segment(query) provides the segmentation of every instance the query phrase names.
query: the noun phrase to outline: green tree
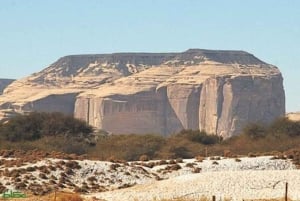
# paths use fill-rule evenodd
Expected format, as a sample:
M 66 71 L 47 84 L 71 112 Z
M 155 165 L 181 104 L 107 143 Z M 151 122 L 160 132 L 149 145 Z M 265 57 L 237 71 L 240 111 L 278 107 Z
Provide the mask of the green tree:
M 65 115 L 61 113 L 45 113 L 33 112 L 26 115 L 18 115 L 10 119 L 8 122 L 0 124 L 0 135 L 6 140 L 12 141 L 31 140 L 35 140 L 40 138 L 44 136 L 49 136 L 64 135 L 78 137 L 86 137 L 89 133 L 93 132 L 92 127 L 86 124 L 86 122 L 76 119 L 71 116 Z
M 252 123 L 247 125 L 243 128 L 243 133 L 250 137 L 250 138 L 255 139 L 261 138 L 266 136 L 267 134 L 267 130 L 263 125 L 256 123 Z

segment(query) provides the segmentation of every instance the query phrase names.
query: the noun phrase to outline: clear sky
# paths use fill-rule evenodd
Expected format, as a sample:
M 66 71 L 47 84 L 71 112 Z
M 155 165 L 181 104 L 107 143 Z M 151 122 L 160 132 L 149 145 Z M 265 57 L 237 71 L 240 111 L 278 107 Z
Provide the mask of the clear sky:
M 116 52 L 165 52 L 184 51 L 190 48 L 242 50 L 248 51 L 264 61 L 278 66 L 284 75 L 284 85 L 286 93 L 287 111 L 300 111 L 300 0 L 294 0 L 0 0 L 0 78 L 20 78 L 43 69 L 60 57 L 71 54 L 109 53 Z

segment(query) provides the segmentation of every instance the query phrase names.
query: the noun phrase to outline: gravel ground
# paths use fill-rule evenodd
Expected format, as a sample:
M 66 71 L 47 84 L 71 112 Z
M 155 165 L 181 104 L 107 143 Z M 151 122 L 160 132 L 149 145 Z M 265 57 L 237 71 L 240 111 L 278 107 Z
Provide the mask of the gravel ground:
M 1 175 L 0 179 L 0 183 L 8 189 L 15 189 L 15 184 L 26 181 L 29 184 L 39 184 L 38 191 L 42 190 L 47 184 L 50 189 L 53 185 L 52 180 L 64 184 L 65 188 L 59 188 L 60 191 L 73 191 L 75 185 L 78 187 L 84 187 L 87 191 L 86 198 L 96 197 L 110 201 L 144 201 L 148 201 L 182 197 L 187 198 L 198 198 L 202 196 L 209 196 L 216 195 L 219 201 L 222 198 L 230 198 L 233 200 L 275 198 L 284 197 L 285 183 L 289 182 L 289 197 L 295 200 L 300 200 L 300 170 L 297 170 L 295 165 L 288 159 L 283 160 L 279 159 L 273 160 L 271 155 L 251 158 L 245 157 L 237 159 L 233 158 L 229 158 L 223 159 L 219 157 L 210 158 L 200 161 L 193 159 L 187 159 L 175 161 L 155 161 L 141 162 L 141 161 L 125 163 L 101 161 L 79 160 L 74 161 L 48 158 L 37 162 L 21 164 L 21 166 L 9 165 L 11 159 L 6 158 L 0 166 Z M 14 171 L 19 169 L 19 175 L 16 176 Z M 32 171 L 26 169 L 30 167 L 35 167 Z M 80 166 L 75 168 L 74 164 L 78 164 Z M 40 177 L 42 172 L 45 177 Z M 60 181 L 63 177 L 65 181 Z

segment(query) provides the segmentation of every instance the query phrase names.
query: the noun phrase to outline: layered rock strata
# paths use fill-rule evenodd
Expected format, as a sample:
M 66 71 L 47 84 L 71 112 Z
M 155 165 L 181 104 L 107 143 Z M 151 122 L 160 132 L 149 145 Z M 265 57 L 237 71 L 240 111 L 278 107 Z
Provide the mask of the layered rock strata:
M 238 134 L 243 126 L 249 122 L 269 122 L 285 113 L 285 98 L 281 74 L 277 67 L 264 63 L 249 53 L 241 51 L 221 51 L 192 49 L 182 53 L 122 53 L 102 55 L 83 55 L 63 57 L 44 70 L 11 84 L 0 98 L 0 108 L 18 111 L 61 111 L 87 121 L 90 125 L 116 133 L 140 133 L 156 133 L 167 135 L 177 132 L 183 129 L 198 129 L 227 137 Z

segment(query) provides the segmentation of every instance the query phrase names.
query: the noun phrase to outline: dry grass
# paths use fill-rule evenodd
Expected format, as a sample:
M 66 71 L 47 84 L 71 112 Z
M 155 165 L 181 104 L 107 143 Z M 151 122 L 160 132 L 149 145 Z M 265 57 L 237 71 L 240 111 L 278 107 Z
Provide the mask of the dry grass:
M 213 145 L 205 145 L 195 142 L 190 141 L 181 137 L 171 137 L 165 138 L 151 135 L 143 136 L 131 135 L 127 136 L 123 136 L 112 136 L 107 139 L 98 142 L 96 146 L 87 153 L 87 155 L 77 156 L 74 154 L 66 154 L 61 152 L 39 149 L 41 146 L 36 146 L 38 149 L 28 150 L 13 149 L 0 151 L 0 156 L 5 158 L 0 160 L 0 161 L 5 167 L 20 166 L 27 162 L 36 162 L 47 157 L 51 158 L 72 159 L 78 160 L 85 159 L 95 159 L 116 161 L 137 160 L 141 159 L 145 161 L 153 159 L 162 159 L 195 158 L 199 161 L 203 160 L 205 156 L 216 156 L 235 157 L 239 155 L 247 156 L 250 152 L 250 156 L 269 155 L 277 155 L 292 149 L 299 149 L 300 137 L 281 136 L 277 137 L 268 136 L 264 138 L 252 139 L 248 136 L 244 135 L 238 136 Z M 286 154 L 293 155 L 294 164 L 300 164 L 299 152 L 297 158 L 295 152 Z M 22 149 L 21 142 L 15 144 L 10 142 L 9 143 Z M 17 160 L 5 160 L 9 157 L 13 157 Z M 36 144 L 46 144 L 39 141 L 35 141 Z
M 20 159 L 11 161 L 5 160 L 0 161 L 0 164 L 4 164 L 6 167 L 19 166 L 29 161 L 31 162 L 36 161 L 46 157 L 70 159 L 81 159 L 85 158 L 116 161 L 121 160 L 138 160 L 147 161 L 153 159 L 162 159 L 193 158 L 198 156 L 199 160 L 204 156 L 216 156 L 233 157 L 239 155 L 247 156 L 250 152 L 252 156 L 265 155 L 266 153 L 283 152 L 294 148 L 298 148 L 300 143 L 300 135 L 290 135 L 286 134 L 278 135 L 273 135 L 269 134 L 258 138 L 254 138 L 248 135 L 244 134 L 219 142 L 215 142 L 215 144 L 207 145 L 201 143 L 190 138 L 188 134 L 184 135 L 172 135 L 168 137 L 164 137 L 157 135 L 132 135 L 114 135 L 99 139 L 93 147 L 82 144 L 77 144 L 74 148 L 73 143 L 65 141 L 59 137 L 46 137 L 33 141 L 25 141 L 13 142 L 0 140 L 0 149 L 7 149 L 0 152 L 0 156 L 6 157 L 15 157 Z M 66 144 L 72 144 L 72 149 L 80 148 L 85 150 L 86 155 L 82 157 L 77 156 L 74 154 L 66 154 L 61 152 Z M 299 157 L 295 157 L 293 160 L 300 165 Z
M 196 142 L 190 141 L 190 140 L 180 136 L 172 136 L 165 138 L 150 135 L 146 136 L 138 136 L 131 135 L 127 136 L 112 136 L 107 139 L 97 143 L 95 147 L 87 155 L 104 160 L 113 156 L 118 158 L 116 159 L 131 160 L 138 160 L 165 159 L 188 158 L 192 158 L 197 157 L 198 161 L 205 156 L 213 156 L 236 157 L 240 155 L 246 156 L 251 152 L 250 156 L 271 155 L 276 152 L 283 152 L 294 148 L 298 148 L 300 143 L 300 136 L 296 136 L 292 137 L 284 135 L 282 136 L 268 136 L 261 138 L 253 139 L 246 135 L 242 135 L 211 145 L 206 145 Z M 148 157 L 140 158 L 143 155 Z

